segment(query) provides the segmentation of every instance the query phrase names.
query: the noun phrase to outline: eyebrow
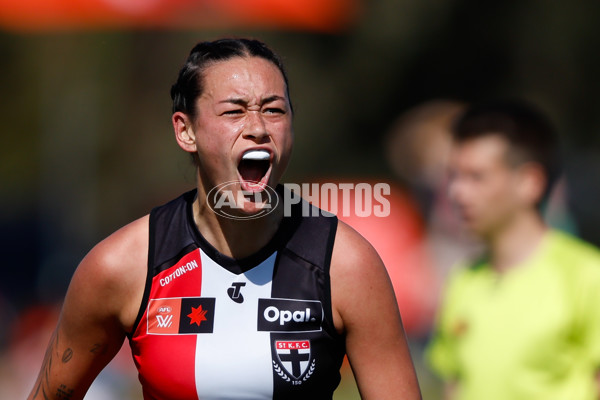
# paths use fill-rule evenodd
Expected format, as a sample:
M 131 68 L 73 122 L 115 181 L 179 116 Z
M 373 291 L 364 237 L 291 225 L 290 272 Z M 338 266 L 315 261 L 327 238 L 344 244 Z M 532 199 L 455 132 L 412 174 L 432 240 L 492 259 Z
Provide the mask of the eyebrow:
M 246 100 L 239 98 L 230 98 L 221 101 L 218 103 L 226 103 L 238 105 L 243 106 L 247 105 L 248 102 Z M 283 97 L 278 95 L 273 95 L 263 99 L 260 103 L 261 106 L 279 100 L 285 101 L 287 100 Z

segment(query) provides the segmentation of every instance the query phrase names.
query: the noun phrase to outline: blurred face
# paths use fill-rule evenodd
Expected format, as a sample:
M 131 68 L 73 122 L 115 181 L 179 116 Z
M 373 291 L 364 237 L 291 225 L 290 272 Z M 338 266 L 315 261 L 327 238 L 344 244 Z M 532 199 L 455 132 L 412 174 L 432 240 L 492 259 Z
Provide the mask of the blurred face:
M 264 190 L 265 184 L 273 187 L 278 183 L 289 161 L 293 142 L 292 117 L 284 79 L 278 68 L 269 61 L 256 57 L 236 57 L 213 65 L 205 69 L 203 76 L 204 93 L 196 100 L 196 119 L 190 122 L 190 137 L 193 137 L 194 146 L 185 149 L 196 153 L 199 160 L 200 185 L 206 193 L 219 184 L 236 181 L 227 187 L 233 194 L 234 198 L 239 198 L 235 191 L 258 192 Z M 250 212 L 253 205 L 247 204 Z
M 522 195 L 523 177 L 519 167 L 510 166 L 506 160 L 506 155 L 509 145 L 502 137 L 495 135 L 489 135 L 469 140 L 455 146 L 450 161 L 450 196 L 466 226 L 474 233 L 485 238 L 493 235 L 499 231 L 522 211 L 531 207 L 531 203 L 526 201 Z

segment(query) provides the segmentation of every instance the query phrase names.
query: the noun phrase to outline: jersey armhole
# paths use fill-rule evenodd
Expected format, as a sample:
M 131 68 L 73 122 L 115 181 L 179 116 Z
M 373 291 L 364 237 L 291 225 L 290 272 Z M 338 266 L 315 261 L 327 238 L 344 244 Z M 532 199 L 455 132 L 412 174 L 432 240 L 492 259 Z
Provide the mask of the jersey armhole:
M 138 312 L 137 316 L 130 332 L 126 333 L 128 338 L 131 341 L 138 328 L 138 326 L 146 310 L 152 284 L 153 276 L 151 273 L 151 268 L 154 264 L 155 229 L 155 218 L 153 218 L 154 210 L 152 210 L 149 219 L 149 238 L 148 259 L 146 269 L 146 274 L 145 285 L 143 295 Z
M 326 250 L 324 256 L 323 262 L 324 274 L 326 280 L 325 285 L 325 290 L 327 290 L 327 296 L 325 297 L 328 301 L 324 308 L 324 312 L 327 313 L 327 319 L 331 322 L 332 334 L 338 337 L 342 337 L 344 335 L 339 334 L 335 328 L 333 316 L 333 304 L 331 294 L 331 281 L 330 270 L 333 251 L 338 225 L 338 218 L 334 216 L 335 217 L 327 217 L 330 221 L 330 228 L 327 240 Z

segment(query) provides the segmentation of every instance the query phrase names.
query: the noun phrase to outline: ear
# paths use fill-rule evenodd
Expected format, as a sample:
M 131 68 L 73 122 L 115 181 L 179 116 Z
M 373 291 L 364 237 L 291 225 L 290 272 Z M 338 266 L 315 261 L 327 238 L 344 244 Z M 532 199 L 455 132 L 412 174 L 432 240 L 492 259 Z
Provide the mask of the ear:
M 535 163 L 531 162 L 520 166 L 520 173 L 519 194 L 523 201 L 534 206 L 538 204 L 541 201 L 544 194 L 547 183 L 547 178 L 541 166 Z
M 179 146 L 185 151 L 191 153 L 195 153 L 197 150 L 196 145 L 196 141 L 191 121 L 185 113 L 181 112 L 175 112 L 172 116 L 172 122 L 174 130 L 176 140 Z

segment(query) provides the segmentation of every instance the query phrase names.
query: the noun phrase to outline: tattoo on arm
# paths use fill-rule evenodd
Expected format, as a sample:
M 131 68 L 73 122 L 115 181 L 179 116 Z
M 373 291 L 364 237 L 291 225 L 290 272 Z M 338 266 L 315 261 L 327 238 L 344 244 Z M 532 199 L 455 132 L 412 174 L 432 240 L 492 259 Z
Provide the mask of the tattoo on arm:
M 70 388 L 63 384 L 61 384 L 56 393 L 56 398 L 59 399 L 64 400 L 68 400 L 72 399 L 74 390 Z
M 45 400 L 50 400 L 48 396 L 45 391 L 45 388 L 42 388 L 42 392 L 44 399 Z
M 35 392 L 33 396 L 34 399 L 37 399 L 40 392 L 44 400 L 50 400 L 45 390 L 50 387 L 50 376 L 54 354 L 58 345 L 58 330 L 54 332 L 54 333 L 51 339 L 42 364 L 42 368 L 39 375 L 35 385 Z
M 73 352 L 71 348 L 67 348 L 64 352 L 62 358 L 62 362 L 64 363 L 68 363 L 71 359 L 73 355 Z
M 56 383 L 52 384 L 51 380 L 53 367 L 58 363 L 66 364 L 70 362 L 75 354 L 71 347 L 66 348 L 60 355 L 58 327 L 50 341 L 45 355 L 39 375 L 35 383 L 32 399 L 55 400 L 69 400 L 73 399 L 75 389 L 69 387 L 64 384 L 60 384 L 57 389 Z M 104 356 L 108 351 L 109 346 L 105 343 L 96 343 L 88 350 L 96 356 Z
M 59 341 L 58 328 L 54 333 L 51 339 L 43 361 L 41 371 L 35 384 L 35 390 L 33 394 L 33 399 L 41 398 L 45 400 L 57 399 L 64 400 L 71 400 L 73 397 L 74 389 L 70 388 L 63 384 L 60 385 L 53 396 L 48 395 L 52 392 L 52 388 L 50 379 L 52 371 L 53 362 L 56 357 L 57 360 L 60 356 L 58 348 Z M 71 348 L 67 348 L 63 353 L 61 359 L 62 363 L 67 363 L 73 358 L 73 351 Z
M 106 344 L 96 343 L 90 350 L 90 352 L 96 355 L 103 355 L 105 354 L 107 350 L 107 346 Z

